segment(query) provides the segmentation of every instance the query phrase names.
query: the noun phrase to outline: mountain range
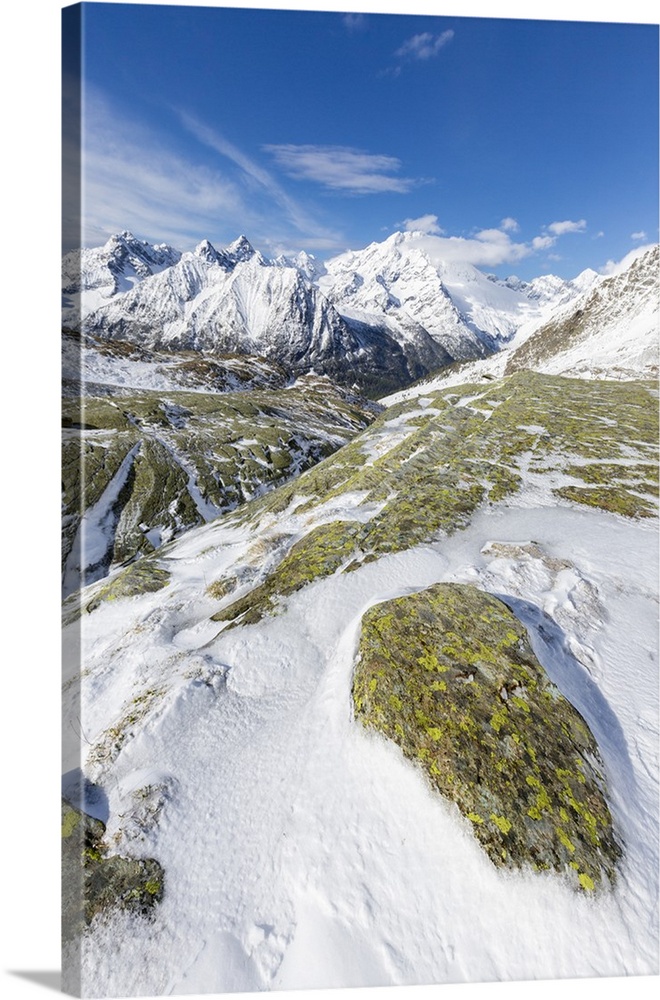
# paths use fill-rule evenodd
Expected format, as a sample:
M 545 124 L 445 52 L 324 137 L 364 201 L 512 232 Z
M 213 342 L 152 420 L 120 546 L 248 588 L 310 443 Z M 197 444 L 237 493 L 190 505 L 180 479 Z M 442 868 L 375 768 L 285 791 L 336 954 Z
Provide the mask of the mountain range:
M 153 246 L 125 232 L 110 238 L 103 247 L 77 251 L 64 258 L 63 324 L 104 339 L 127 341 L 149 349 L 192 350 L 215 356 L 231 353 L 258 355 L 274 360 L 296 373 L 315 371 L 374 396 L 393 391 L 448 364 L 486 357 L 504 347 L 521 328 L 537 324 L 553 310 L 576 301 L 600 283 L 603 277 L 588 269 L 571 282 L 548 275 L 524 283 L 514 277 L 502 281 L 468 264 L 439 259 L 433 238 L 418 232 L 397 233 L 360 251 L 348 251 L 322 263 L 307 254 L 270 260 L 254 249 L 244 235 L 222 250 L 204 240 L 191 252 L 182 253 L 163 243 Z

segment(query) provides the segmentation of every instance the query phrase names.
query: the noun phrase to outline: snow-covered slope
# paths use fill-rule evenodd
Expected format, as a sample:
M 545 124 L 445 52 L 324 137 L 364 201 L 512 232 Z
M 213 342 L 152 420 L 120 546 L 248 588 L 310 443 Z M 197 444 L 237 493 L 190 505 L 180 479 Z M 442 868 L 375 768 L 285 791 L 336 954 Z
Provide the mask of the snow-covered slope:
M 374 243 L 360 251 L 350 251 L 326 262 L 326 273 L 318 277 L 318 285 L 343 315 L 369 322 L 383 322 L 396 338 L 405 342 L 415 328 L 422 328 L 456 360 L 483 357 L 505 344 L 522 323 L 539 314 L 541 308 L 575 296 L 581 286 L 550 276 L 528 284 L 517 280 L 501 281 L 486 275 L 470 264 L 442 259 L 442 241 L 418 232 L 397 232 L 381 243 Z
M 195 352 L 153 351 L 139 345 L 117 340 L 107 341 L 89 334 L 82 337 L 71 331 L 64 331 L 62 339 L 62 361 L 63 393 L 65 397 L 128 395 L 143 389 L 165 392 L 179 390 L 207 393 L 257 389 L 280 389 L 292 383 L 295 377 L 275 362 L 252 355 L 229 355 L 213 357 Z
M 660 246 L 655 245 L 633 260 L 624 271 L 609 277 L 603 277 L 592 287 L 588 287 L 579 298 L 553 313 L 552 318 L 527 337 L 524 329 L 514 342 L 505 370 L 510 373 L 521 368 L 531 368 L 538 371 L 573 374 L 585 377 L 636 377 L 643 374 L 657 376 L 660 333 Z
M 524 369 L 583 378 L 625 379 L 643 377 L 656 379 L 658 374 L 660 335 L 660 246 L 654 245 L 637 254 L 616 274 L 595 276 L 591 272 L 575 280 L 574 285 L 583 291 L 557 304 L 546 305 L 538 316 L 523 323 L 504 350 L 485 359 L 450 366 L 412 386 L 384 398 L 382 402 L 389 404 L 425 393 L 434 388 L 492 379 Z
M 126 569 L 67 603 L 65 642 L 65 791 L 106 823 L 107 852 L 156 859 L 164 871 L 164 895 L 147 920 L 116 908 L 93 922 L 81 945 L 83 993 L 125 995 L 645 974 L 657 973 L 658 826 L 657 524 L 653 488 L 657 474 L 657 412 L 649 384 L 573 380 L 521 372 L 496 383 L 427 393 L 384 412 L 366 432 L 298 480 L 169 544 L 137 564 L 143 577 Z M 562 870 L 533 871 L 533 863 L 508 869 L 494 865 L 473 834 L 474 823 L 486 821 L 505 846 L 514 817 L 465 815 L 426 780 L 431 750 L 416 764 L 380 732 L 363 728 L 354 716 L 353 671 L 364 614 L 382 602 L 422 591 L 438 582 L 457 583 L 503 598 L 525 628 L 542 667 L 582 716 L 597 743 L 615 835 L 622 849 L 614 882 L 593 890 L 570 861 L 581 849 L 564 834 Z M 471 779 L 488 789 L 489 774 L 505 773 L 524 745 L 525 692 L 502 689 L 488 734 L 494 749 Z M 524 823 L 532 827 L 549 808 L 561 834 L 562 811 L 537 793 L 536 763 L 529 753 L 520 786 Z M 581 804 L 578 772 L 566 786 L 566 804 L 587 840 L 599 834 L 592 812 Z M 546 752 L 562 783 L 577 764 L 555 757 L 550 711 Z M 454 673 L 436 674 L 436 704 Z M 81 638 L 85 673 L 80 693 L 76 683 Z M 448 636 L 454 649 L 470 636 Z M 419 705 L 421 727 L 432 707 Z

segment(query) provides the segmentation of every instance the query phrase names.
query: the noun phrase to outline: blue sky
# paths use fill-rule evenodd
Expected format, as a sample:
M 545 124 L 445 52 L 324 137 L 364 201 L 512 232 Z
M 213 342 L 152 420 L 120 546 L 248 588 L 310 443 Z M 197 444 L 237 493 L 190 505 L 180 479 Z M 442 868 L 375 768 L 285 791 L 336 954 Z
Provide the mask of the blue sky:
M 600 268 L 638 245 L 658 240 L 658 29 L 650 25 L 497 19 L 141 5 L 84 4 L 84 243 L 97 246 L 118 229 L 190 250 L 202 237 L 222 246 L 243 232 L 267 256 L 304 249 L 323 258 L 382 239 L 397 229 L 418 228 L 446 239 L 447 255 L 467 259 L 486 270 L 529 277 L 549 271 L 571 278 L 586 266 Z

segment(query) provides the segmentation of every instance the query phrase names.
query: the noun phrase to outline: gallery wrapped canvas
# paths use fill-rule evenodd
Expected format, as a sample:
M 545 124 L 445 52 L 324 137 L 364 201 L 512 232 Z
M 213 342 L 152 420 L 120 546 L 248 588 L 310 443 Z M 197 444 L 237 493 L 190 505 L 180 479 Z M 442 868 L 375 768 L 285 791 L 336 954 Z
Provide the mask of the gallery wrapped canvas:
M 63 651 L 62 920 L 64 988 L 74 995 L 102 997 L 649 975 L 658 973 L 658 209 L 658 25 L 303 10 L 82 3 L 63 11 L 64 170 L 62 521 Z

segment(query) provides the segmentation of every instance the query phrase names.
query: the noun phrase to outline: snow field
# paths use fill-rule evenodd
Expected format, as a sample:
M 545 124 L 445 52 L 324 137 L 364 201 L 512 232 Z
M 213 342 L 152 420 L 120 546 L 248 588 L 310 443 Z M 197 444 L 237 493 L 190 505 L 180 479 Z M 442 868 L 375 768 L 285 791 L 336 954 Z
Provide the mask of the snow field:
M 122 700 L 151 688 L 166 688 L 113 761 L 97 764 L 90 774 L 109 798 L 108 836 L 122 849 L 157 857 L 165 869 L 166 893 L 153 924 L 119 915 L 97 922 L 84 946 L 84 981 L 88 995 L 203 992 L 656 973 L 657 969 L 657 637 L 654 624 L 657 581 L 654 526 L 596 512 L 566 508 L 535 510 L 504 506 L 477 514 L 467 529 L 447 538 L 314 583 L 288 599 L 282 614 L 253 626 L 222 631 L 207 619 L 218 604 L 200 596 L 200 582 L 241 561 L 251 541 L 245 529 L 206 525 L 170 548 L 171 589 L 131 601 L 101 607 L 85 622 L 85 731 L 91 744 L 118 718 Z M 505 873 L 493 867 L 456 809 L 431 792 L 422 775 L 387 741 L 364 730 L 352 720 L 350 684 L 361 616 L 370 605 L 444 580 L 471 582 L 507 599 L 529 628 L 535 650 L 551 676 L 586 718 L 601 746 L 615 823 L 626 848 L 616 889 L 594 898 L 576 893 L 554 874 Z M 140 825 L 139 789 L 162 789 L 153 822 Z

